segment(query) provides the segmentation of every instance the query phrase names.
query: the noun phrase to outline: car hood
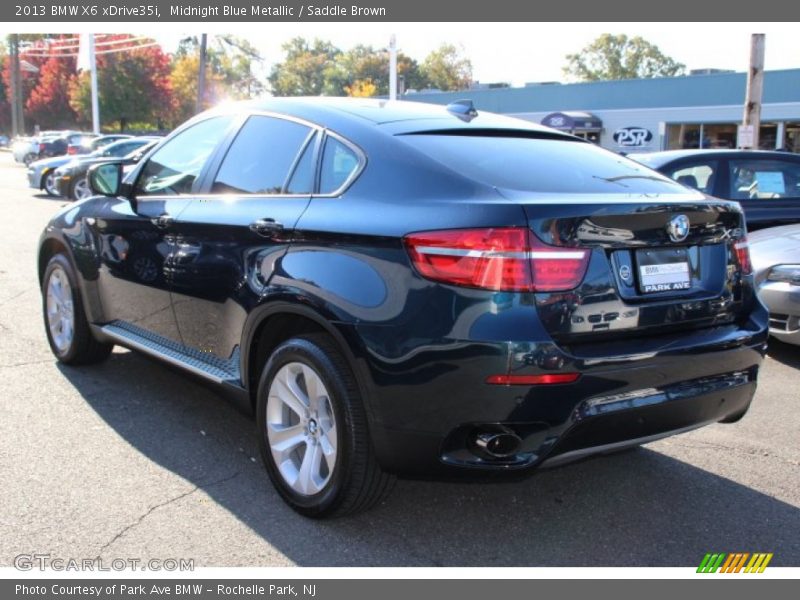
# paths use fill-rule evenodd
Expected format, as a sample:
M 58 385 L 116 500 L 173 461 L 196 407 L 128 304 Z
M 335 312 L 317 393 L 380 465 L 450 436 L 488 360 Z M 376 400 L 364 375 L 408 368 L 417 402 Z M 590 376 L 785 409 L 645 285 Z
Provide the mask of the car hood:
M 46 168 L 55 168 L 65 164 L 71 161 L 74 158 L 70 156 L 58 156 L 35 161 L 31 164 L 29 168 L 40 171 Z
M 757 281 L 766 275 L 766 270 L 777 264 L 800 264 L 800 225 L 788 225 L 786 226 L 765 229 L 754 232 L 748 234 L 751 257 Z

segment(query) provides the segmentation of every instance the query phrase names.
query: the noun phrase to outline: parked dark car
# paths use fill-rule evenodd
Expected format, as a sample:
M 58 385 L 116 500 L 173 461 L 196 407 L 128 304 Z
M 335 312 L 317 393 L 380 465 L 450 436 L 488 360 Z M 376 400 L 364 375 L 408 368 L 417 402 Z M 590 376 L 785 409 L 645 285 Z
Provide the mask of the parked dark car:
M 688 186 L 715 197 L 738 201 L 744 209 L 748 229 L 753 230 L 769 227 L 800 222 L 800 155 L 778 151 L 711 150 L 680 150 L 641 154 L 631 154 L 630 157 Z
M 212 383 L 255 414 L 262 457 L 279 494 L 296 510 L 314 518 L 366 510 L 386 495 L 394 476 L 508 476 L 632 446 L 708 424 L 740 420 L 751 403 L 767 337 L 767 311 L 755 296 L 742 214 L 737 203 L 711 199 L 594 144 L 523 121 L 475 111 L 467 102 L 444 106 L 349 99 L 276 99 L 229 105 L 199 115 L 170 135 L 125 177 L 122 164 L 104 163 L 88 170 L 95 197 L 61 210 L 43 232 L 38 259 L 47 337 L 57 359 L 71 365 L 106 360 L 114 343 L 144 352 Z
M 54 175 L 54 184 L 60 196 L 75 200 L 81 200 L 91 195 L 86 176 L 89 167 L 95 164 L 112 161 L 123 157 L 128 164 L 135 164 L 143 155 L 143 150 L 152 148 L 161 138 L 143 136 L 135 138 L 126 138 L 109 144 L 91 154 L 78 157 L 56 169 Z
M 67 151 L 67 155 L 81 155 L 88 154 L 119 140 L 132 138 L 133 136 L 126 134 L 111 134 L 105 135 L 87 134 L 69 145 Z

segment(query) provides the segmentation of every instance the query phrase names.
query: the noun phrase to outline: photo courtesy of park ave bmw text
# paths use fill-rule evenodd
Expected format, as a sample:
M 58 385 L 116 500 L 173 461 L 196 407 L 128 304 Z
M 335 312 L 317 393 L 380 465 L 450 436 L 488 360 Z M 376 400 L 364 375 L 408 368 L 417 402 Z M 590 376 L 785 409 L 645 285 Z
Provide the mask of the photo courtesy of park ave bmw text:
M 713 584 L 725 596 L 786 595 L 800 571 L 800 57 L 796 42 L 800 8 L 773 0 L 758 5 L 678 0 L 666 6 L 619 0 L 570 6 L 515 2 L 352 0 L 348 2 L 173 0 L 17 0 L 0 6 L 0 371 L 4 416 L 0 423 L 0 596 L 12 598 L 302 598 L 514 597 L 533 592 L 671 598 Z

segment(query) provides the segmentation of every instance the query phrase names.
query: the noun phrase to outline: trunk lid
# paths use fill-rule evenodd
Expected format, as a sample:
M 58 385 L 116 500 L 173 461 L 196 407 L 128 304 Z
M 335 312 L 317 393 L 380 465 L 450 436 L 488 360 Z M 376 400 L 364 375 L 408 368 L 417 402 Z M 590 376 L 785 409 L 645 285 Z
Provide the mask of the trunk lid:
M 660 332 L 701 327 L 733 322 L 748 309 L 752 294 L 750 279 L 740 264 L 735 245 L 746 243 L 743 217 L 738 204 L 692 194 L 650 198 L 641 195 L 549 197 L 502 190 L 503 195 L 520 202 L 536 236 L 547 245 L 591 249 L 590 263 L 582 283 L 575 289 L 565 292 L 535 294 L 537 310 L 548 332 L 558 341 L 568 343 L 594 342 L 615 337 L 646 336 Z

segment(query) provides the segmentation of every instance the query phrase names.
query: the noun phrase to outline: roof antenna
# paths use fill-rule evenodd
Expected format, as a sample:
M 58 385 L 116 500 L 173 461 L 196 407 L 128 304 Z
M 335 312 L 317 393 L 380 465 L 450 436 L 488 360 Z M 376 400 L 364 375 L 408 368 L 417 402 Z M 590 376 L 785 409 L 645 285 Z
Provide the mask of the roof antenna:
M 473 119 L 478 116 L 478 112 L 474 106 L 472 100 L 468 99 L 462 99 L 464 100 L 459 100 L 449 103 L 446 107 L 447 111 L 465 122 L 469 122 Z

